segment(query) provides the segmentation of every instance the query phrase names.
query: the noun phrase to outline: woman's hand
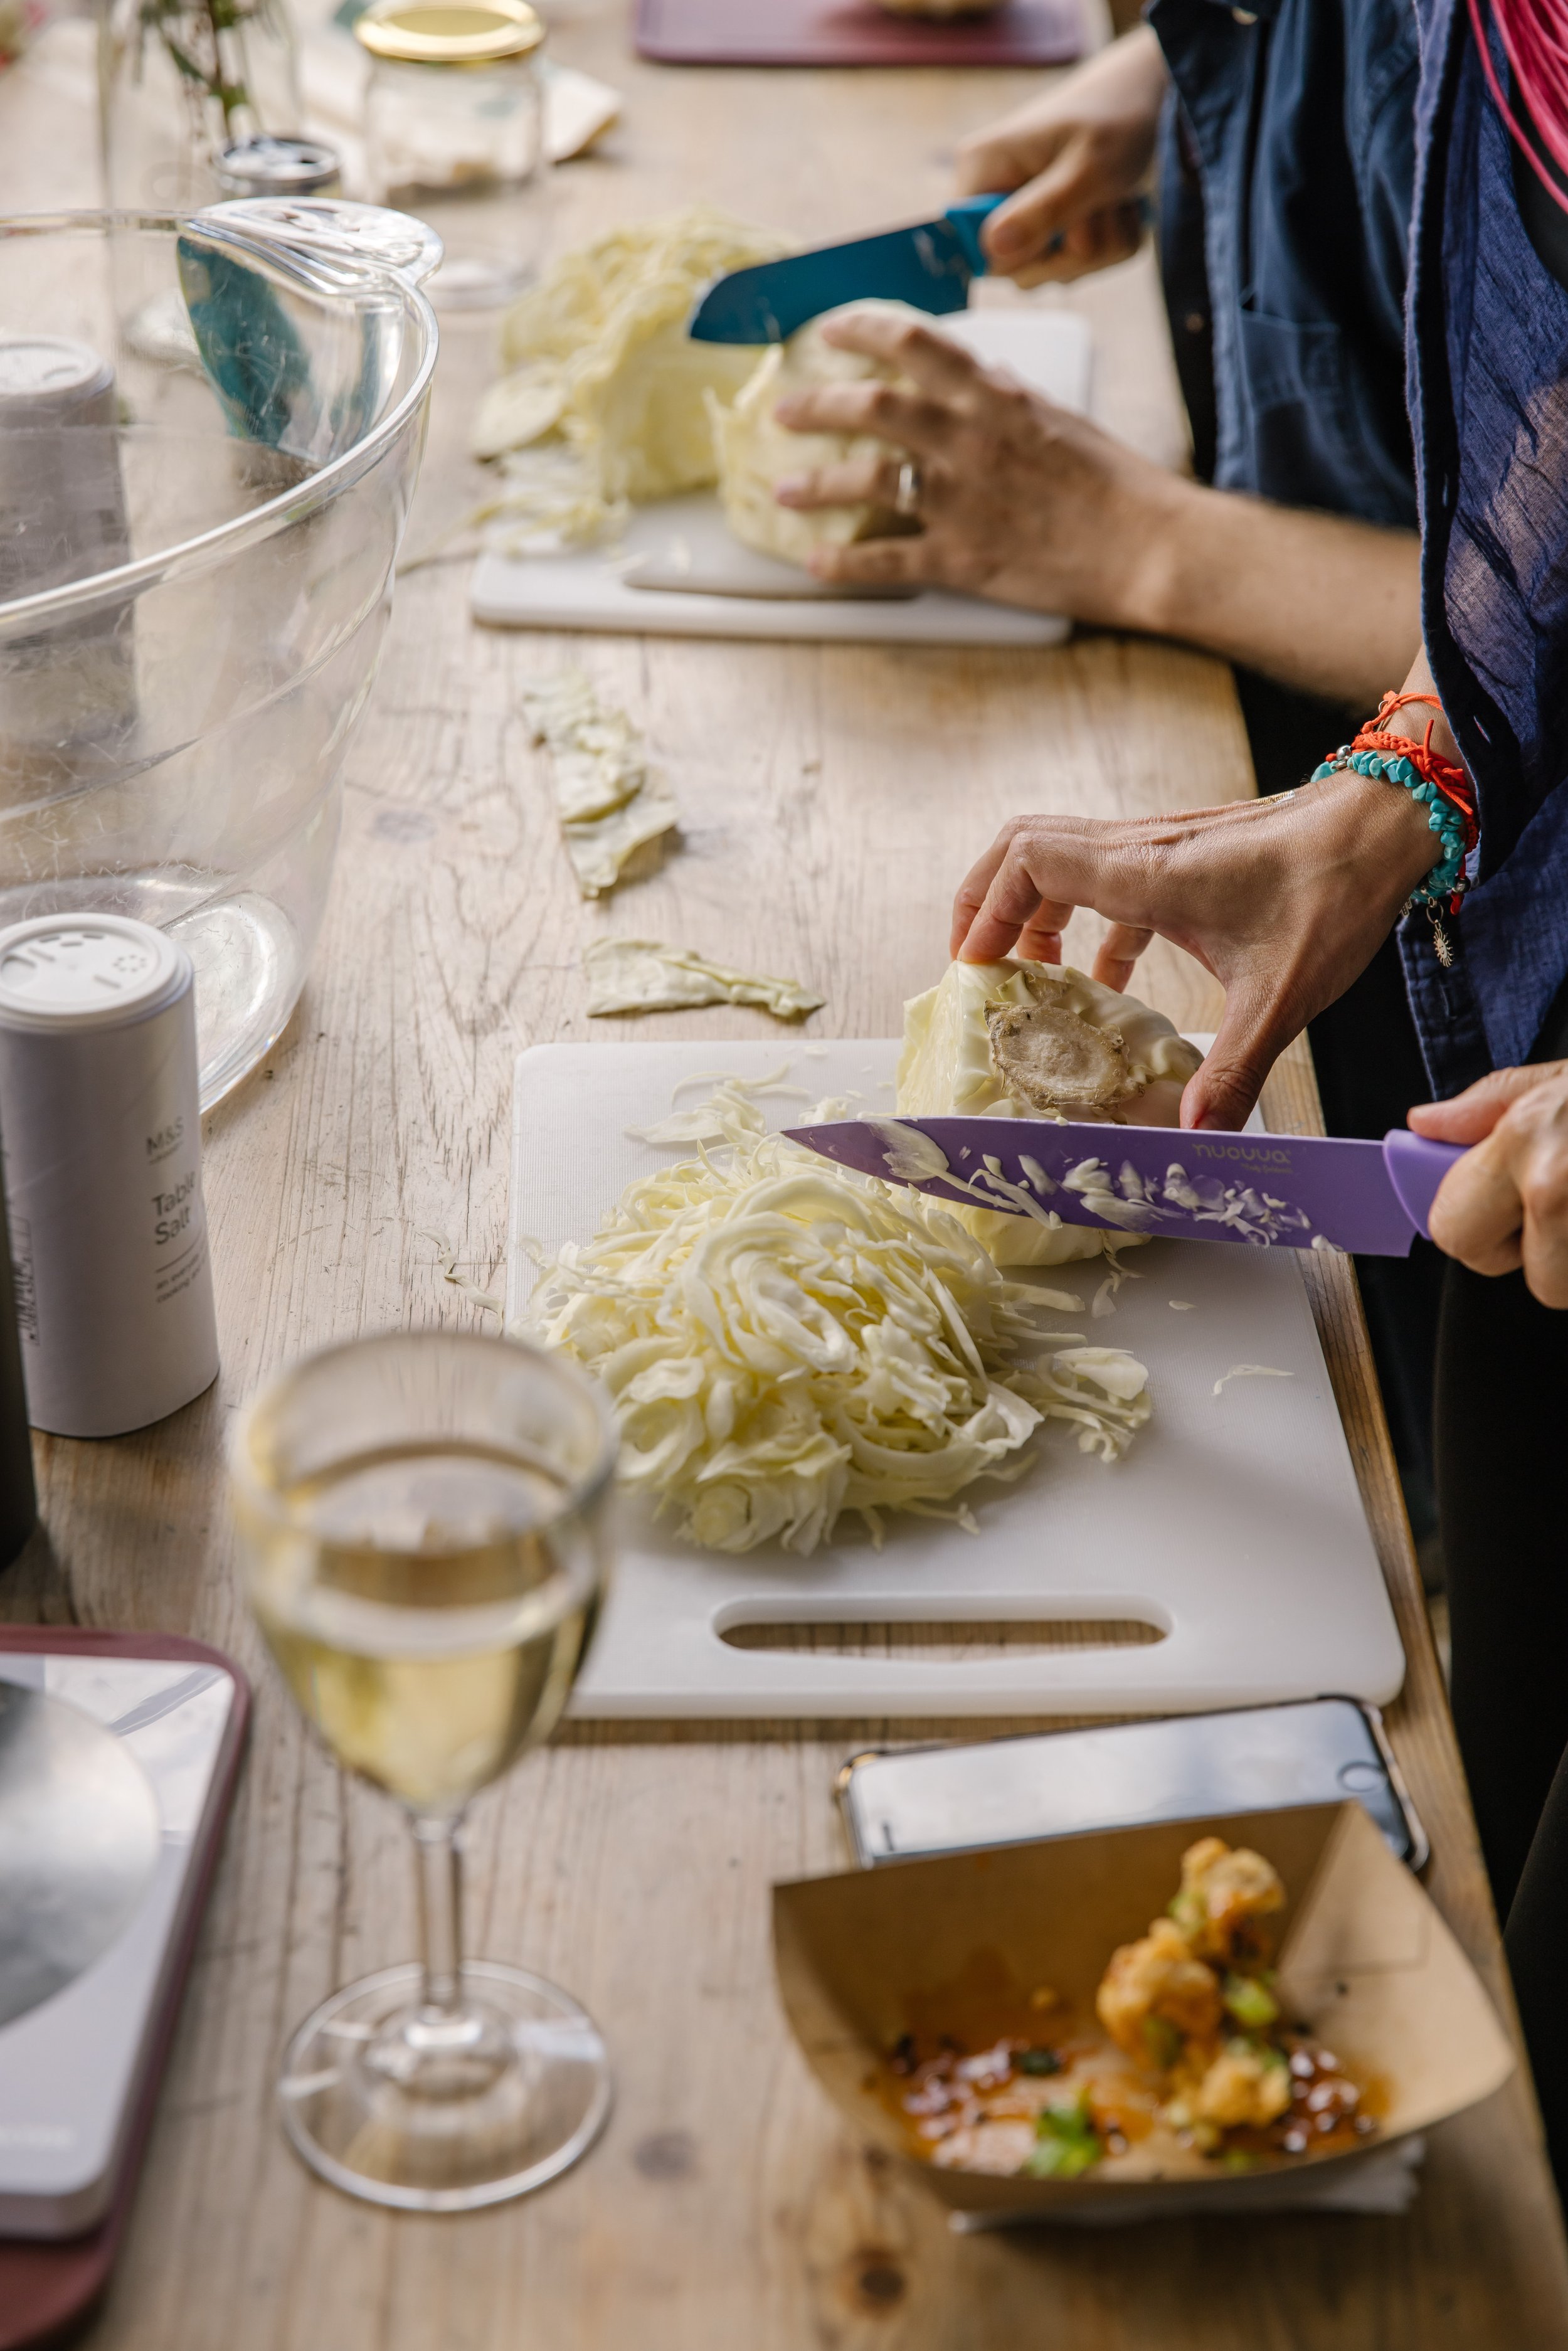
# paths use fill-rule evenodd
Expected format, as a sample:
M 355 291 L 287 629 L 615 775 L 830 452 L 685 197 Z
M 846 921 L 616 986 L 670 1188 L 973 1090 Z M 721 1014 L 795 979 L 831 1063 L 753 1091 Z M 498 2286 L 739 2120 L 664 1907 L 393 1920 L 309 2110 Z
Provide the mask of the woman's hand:
M 1111 625 L 1154 625 L 1155 599 L 1140 583 L 1160 567 L 1195 489 L 1089 423 L 983 365 L 945 336 L 896 316 L 868 312 L 825 325 L 825 340 L 896 367 L 903 382 L 873 380 L 828 385 L 779 402 L 778 419 L 794 431 L 874 436 L 889 444 L 883 455 L 853 459 L 780 481 L 776 495 L 785 507 L 805 509 L 868 504 L 891 508 L 897 499 L 902 461 L 913 455 L 920 468 L 919 535 L 869 539 L 816 552 L 810 568 L 821 579 L 857 584 L 939 584 L 1029 608 Z
M 1077 907 L 1108 916 L 1112 926 L 1092 967 L 1095 978 L 1120 990 L 1129 986 L 1138 955 L 1156 934 L 1190 952 L 1224 985 L 1227 1004 L 1216 1043 L 1182 1097 L 1183 1126 L 1240 1127 L 1279 1054 L 1304 1026 L 1357 977 L 1392 927 L 1406 898 L 1434 863 L 1434 842 L 1420 805 L 1401 788 L 1343 772 L 1289 795 L 1128 822 L 1030 815 L 1009 822 L 965 881 L 955 902 L 951 953 L 981 963 L 1009 956 L 1060 963 L 1062 932 Z
M 1141 27 L 1113 42 L 1039 99 L 962 144 L 957 161 L 959 194 L 1018 191 L 987 223 L 981 237 L 992 268 L 1027 287 L 1051 279 L 1067 280 L 1128 257 L 1142 241 L 1142 217 L 1135 199 L 1150 168 L 1167 81 L 1159 43 L 1150 28 Z
M 1451 1101 L 1416 1107 L 1407 1115 L 1411 1129 L 1431 1139 L 1471 1146 L 1443 1181 L 1431 1211 L 1430 1236 L 1443 1250 L 1479 1274 L 1500 1275 L 1522 1268 L 1531 1292 L 1549 1308 L 1568 1308 L 1568 1061 L 1496 1071 Z
M 790 429 L 880 439 L 886 448 L 786 478 L 776 486 L 780 504 L 800 509 L 897 503 L 902 462 L 912 456 L 919 467 L 919 533 L 818 549 L 810 564 L 817 577 L 843 585 L 939 586 L 1100 625 L 1177 636 L 1311 691 L 1368 705 L 1406 665 L 1418 632 L 1418 538 L 1338 517 L 1287 509 L 1180 477 L 974 358 L 947 337 L 899 316 L 866 310 L 825 323 L 827 340 L 880 360 L 900 377 L 826 385 L 779 402 L 775 414 Z

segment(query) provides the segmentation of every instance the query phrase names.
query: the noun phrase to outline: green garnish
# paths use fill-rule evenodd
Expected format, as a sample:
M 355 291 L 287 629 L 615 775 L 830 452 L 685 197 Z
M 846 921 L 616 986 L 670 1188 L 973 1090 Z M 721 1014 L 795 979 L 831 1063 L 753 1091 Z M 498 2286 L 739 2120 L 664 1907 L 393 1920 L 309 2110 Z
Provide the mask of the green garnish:
M 1021 2168 L 1030 2178 L 1071 2179 L 1091 2168 L 1102 2159 L 1103 2150 L 1092 2119 L 1086 2093 L 1081 2090 L 1071 2101 L 1042 2109 L 1036 2119 L 1037 2144 Z
M 1017 2071 L 1022 2074 L 1035 2076 L 1050 2076 L 1061 2072 L 1061 2060 L 1053 2050 L 1044 2047 L 1030 2047 L 1017 2053 L 1014 2062 Z
M 1176 2064 L 1181 2051 L 1181 2036 L 1176 2027 L 1168 2020 L 1151 2014 L 1143 2019 L 1142 2034 L 1151 2060 L 1159 2069 L 1167 2070 Z
M 1207 1922 L 1207 1909 L 1200 1897 L 1188 1890 L 1177 1893 L 1167 1905 L 1167 1913 L 1189 1941 L 1194 1939 Z
M 1281 2011 L 1277 2001 L 1266 1985 L 1257 1978 L 1228 1974 L 1225 1978 L 1223 1992 L 1224 2006 L 1236 2022 L 1250 2032 L 1262 2032 L 1277 2021 Z

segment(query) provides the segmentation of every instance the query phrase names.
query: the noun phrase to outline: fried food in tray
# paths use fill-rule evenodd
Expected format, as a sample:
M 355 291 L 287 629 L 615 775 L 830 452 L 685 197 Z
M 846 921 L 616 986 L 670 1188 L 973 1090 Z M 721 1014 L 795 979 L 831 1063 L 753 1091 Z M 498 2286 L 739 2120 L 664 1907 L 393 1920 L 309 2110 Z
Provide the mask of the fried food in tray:
M 1027 2017 L 1004 2018 L 983 1983 L 955 1989 L 948 2016 L 935 1999 L 887 2058 L 884 2095 L 902 2122 L 909 2149 L 940 2168 L 1068 2180 L 1134 2158 L 1144 2173 L 1165 2148 L 1200 2156 L 1230 2172 L 1350 2150 L 1375 2136 L 1385 2102 L 1376 2083 L 1354 2073 L 1306 2029 L 1281 2014 L 1271 1962 L 1273 1928 L 1287 1898 L 1279 1873 L 1263 1855 L 1210 1834 L 1186 1848 L 1178 1891 L 1145 1936 L 1113 1950 L 1097 1990 L 1093 2019 L 1081 2018 L 1046 1985 L 1029 1993 Z

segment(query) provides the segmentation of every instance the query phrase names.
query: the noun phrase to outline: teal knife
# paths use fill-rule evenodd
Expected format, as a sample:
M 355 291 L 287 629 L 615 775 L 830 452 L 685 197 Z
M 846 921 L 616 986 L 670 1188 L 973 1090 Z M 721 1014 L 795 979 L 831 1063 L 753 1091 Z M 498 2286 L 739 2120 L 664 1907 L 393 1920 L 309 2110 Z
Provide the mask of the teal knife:
M 936 316 L 961 310 L 967 306 L 970 283 L 988 268 L 979 237 L 982 223 L 1007 199 L 998 193 L 958 200 L 936 220 L 737 270 L 716 278 L 699 298 L 688 322 L 691 338 L 709 342 L 756 345 L 782 341 L 811 319 L 843 304 L 871 298 L 898 300 Z

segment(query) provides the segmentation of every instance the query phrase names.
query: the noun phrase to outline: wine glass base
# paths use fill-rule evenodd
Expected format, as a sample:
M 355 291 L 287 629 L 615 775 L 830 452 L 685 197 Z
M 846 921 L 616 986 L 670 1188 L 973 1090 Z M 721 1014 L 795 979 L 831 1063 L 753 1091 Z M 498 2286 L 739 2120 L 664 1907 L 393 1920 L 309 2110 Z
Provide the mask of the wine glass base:
M 603 2042 L 589 2015 L 564 1992 L 540 1977 L 498 1963 L 473 1959 L 461 1969 L 463 2001 L 485 2023 L 483 2054 L 477 2064 L 446 2064 L 401 2074 L 380 2056 L 395 2019 L 418 2009 L 423 1971 L 411 1962 L 365 1977 L 336 1992 L 304 2022 L 288 2045 L 277 2087 L 284 2131 L 305 2163 L 337 2188 L 362 2199 L 406 2210 L 460 2212 L 525 2194 L 566 2170 L 589 2149 L 604 2124 L 612 2095 Z

